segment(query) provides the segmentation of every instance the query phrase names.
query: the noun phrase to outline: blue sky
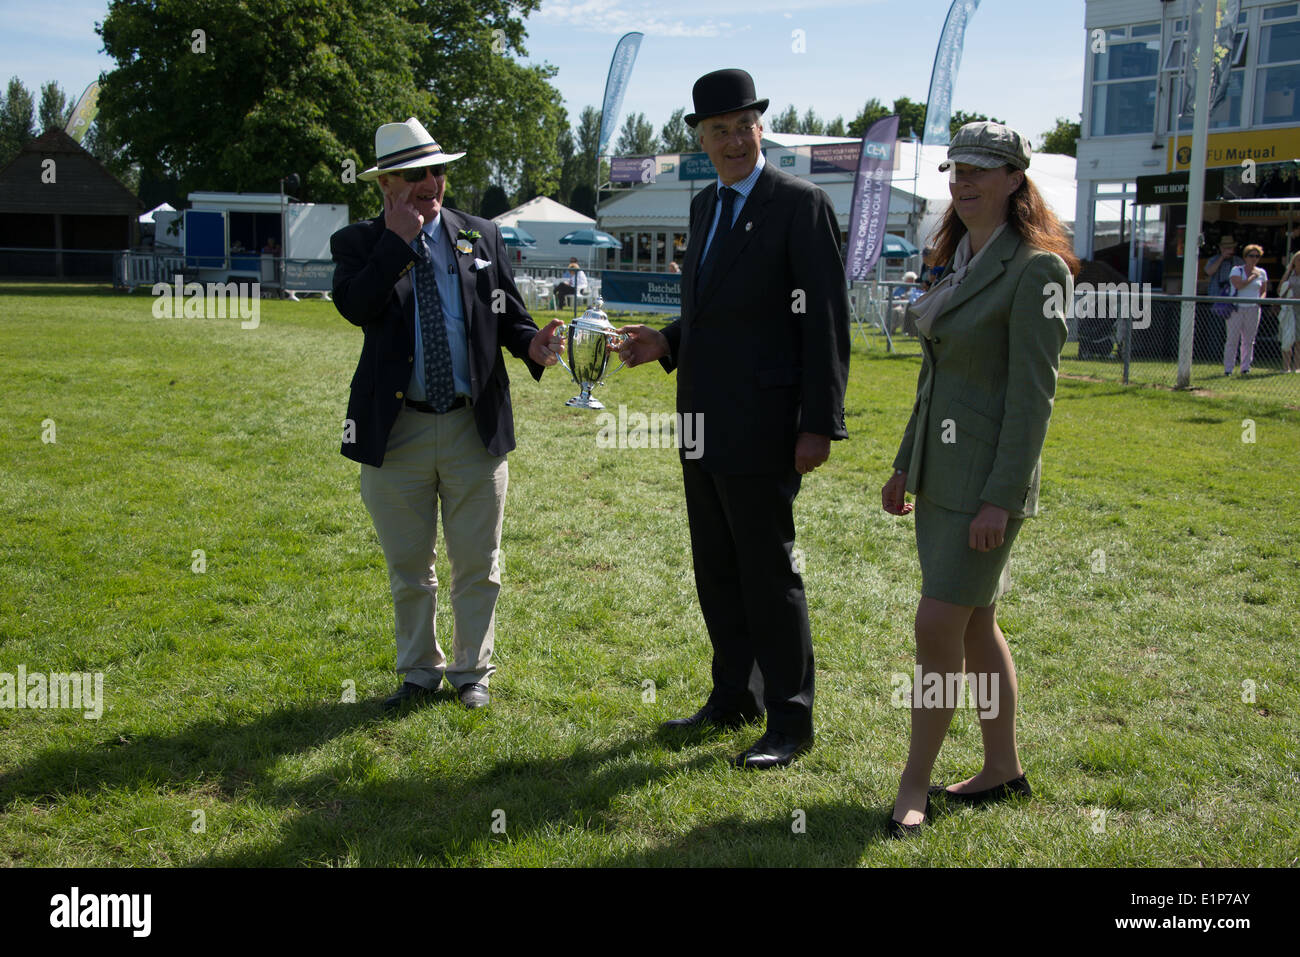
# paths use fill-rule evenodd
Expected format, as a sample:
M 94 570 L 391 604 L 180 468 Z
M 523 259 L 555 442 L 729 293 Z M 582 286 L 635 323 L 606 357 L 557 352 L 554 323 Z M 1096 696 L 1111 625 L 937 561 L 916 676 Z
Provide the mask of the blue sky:
M 635 28 L 646 33 L 622 112 L 643 112 L 658 128 L 677 106 L 690 107 L 690 88 L 699 74 L 725 67 L 743 67 L 754 75 L 760 96 L 770 97 L 774 111 L 792 102 L 802 111 L 811 105 L 825 119 L 842 113 L 849 120 L 872 95 L 888 105 L 897 95 L 926 100 L 935 47 L 950 0 L 547 0 L 529 20 L 528 60 L 558 67 L 555 82 L 573 118 L 586 105 L 599 105 L 613 45 L 621 34 Z M 1081 108 L 1084 46 L 1083 0 L 983 0 L 969 27 L 953 107 L 998 116 L 1037 141 L 1059 115 L 1077 119 Z M 106 16 L 107 0 L 1 0 L 0 5 L 0 83 L 17 74 L 32 91 L 53 78 L 74 98 L 110 64 L 92 25 Z M 804 31 L 806 53 L 792 52 L 794 30 Z

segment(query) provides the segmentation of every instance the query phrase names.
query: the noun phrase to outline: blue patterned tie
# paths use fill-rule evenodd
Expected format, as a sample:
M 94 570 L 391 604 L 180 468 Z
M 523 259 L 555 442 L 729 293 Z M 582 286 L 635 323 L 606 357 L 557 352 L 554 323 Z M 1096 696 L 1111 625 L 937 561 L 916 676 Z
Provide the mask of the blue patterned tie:
M 420 327 L 423 353 L 426 400 L 438 413 L 445 412 L 455 399 L 455 389 L 444 315 L 435 275 L 435 269 L 425 233 L 421 232 L 415 243 L 419 259 L 414 267 L 416 292 L 420 316 Z
M 734 203 L 738 194 L 736 190 L 725 186 L 717 188 L 722 205 L 721 213 L 713 236 L 702 262 L 696 272 L 696 294 L 706 288 L 709 276 L 717 260 L 725 238 L 733 226 Z

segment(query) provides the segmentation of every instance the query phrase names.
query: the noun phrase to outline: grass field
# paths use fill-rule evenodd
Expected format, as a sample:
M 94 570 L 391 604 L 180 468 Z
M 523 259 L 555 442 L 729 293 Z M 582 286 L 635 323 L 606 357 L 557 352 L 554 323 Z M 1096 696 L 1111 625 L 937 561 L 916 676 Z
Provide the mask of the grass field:
M 1063 379 L 1044 455 L 1043 515 L 1025 527 L 1012 561 L 1016 585 L 999 610 L 1020 671 L 1021 752 L 1038 797 L 1030 802 L 938 814 L 919 841 L 883 840 L 907 746 L 908 711 L 891 706 L 891 674 L 912 671 L 911 621 L 920 582 L 910 521 L 884 515 L 878 499 L 912 399 L 919 359 L 855 346 L 847 403 L 851 436 L 805 484 L 796 506 L 817 658 L 817 749 L 787 771 L 736 773 L 725 761 L 757 736 L 754 728 L 675 743 L 656 734 L 657 721 L 693 712 L 708 692 L 708 644 L 694 593 L 677 455 L 672 449 L 598 449 L 593 413 L 564 407 L 575 386 L 552 371 L 538 385 L 511 359 L 519 449 L 511 455 L 492 707 L 470 714 L 451 697 L 396 719 L 382 716 L 378 702 L 396 686 L 391 602 L 379 545 L 358 492 L 358 467 L 337 454 L 346 393 L 362 337 L 325 302 L 263 302 L 259 329 L 242 330 L 237 320 L 155 319 L 148 296 L 0 286 L 0 347 L 7 379 L 0 397 L 0 672 L 103 672 L 105 713 L 92 721 L 79 711 L 0 709 L 0 865 L 640 865 L 1295 866 L 1300 845 L 1300 738 L 1296 669 L 1300 584 L 1300 411 L 1246 397 L 1216 398 Z M 674 379 L 651 367 L 618 373 L 599 393 L 607 404 L 647 412 L 672 410 Z M 953 781 L 976 771 L 981 751 L 976 715 L 959 710 L 935 775 Z

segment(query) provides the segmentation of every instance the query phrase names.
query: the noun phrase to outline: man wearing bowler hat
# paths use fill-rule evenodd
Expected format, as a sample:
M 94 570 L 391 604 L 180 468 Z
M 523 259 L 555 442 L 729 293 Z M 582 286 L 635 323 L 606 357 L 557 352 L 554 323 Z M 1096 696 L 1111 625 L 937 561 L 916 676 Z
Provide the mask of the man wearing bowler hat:
M 506 455 L 515 445 L 508 378 L 501 347 L 523 361 L 536 380 L 562 349 L 553 322 L 539 333 L 516 290 L 499 228 L 490 221 L 443 206 L 447 165 L 466 154 L 445 153 L 417 119 L 382 125 L 375 136 L 377 163 L 358 176 L 378 183 L 383 194 L 383 215 L 339 230 L 330 238 L 335 267 L 332 296 L 341 315 L 364 330 L 364 340 L 345 419 L 342 454 L 361 463 L 360 492 L 374 523 L 385 556 L 395 608 L 397 668 L 404 682 L 384 703 L 388 710 L 429 700 L 446 677 L 467 709 L 487 705 L 492 663 L 495 606 L 500 587 L 499 548 L 508 475 Z M 434 568 L 439 502 L 452 580 L 453 658 L 449 665 L 435 634 L 437 581 Z
M 732 762 L 743 769 L 786 766 L 813 745 L 814 662 L 808 613 L 794 545 L 793 504 L 803 476 L 828 460 L 831 440 L 846 438 L 843 407 L 849 355 L 849 313 L 838 226 L 832 204 L 822 189 L 767 165 L 760 149 L 767 99 L 758 99 L 749 73 L 730 68 L 702 76 L 693 87 L 694 113 L 685 116 L 718 173 L 716 189 L 702 189 L 691 203 L 688 247 L 682 270 L 682 315 L 661 332 L 640 324 L 624 328 L 630 338 L 620 351 L 630 366 L 658 359 L 667 371 L 677 370 L 677 410 L 703 426 L 698 459 L 681 458 L 697 590 L 713 649 L 711 694 L 696 715 L 667 722 L 669 728 L 734 727 L 767 716 L 767 733 Z

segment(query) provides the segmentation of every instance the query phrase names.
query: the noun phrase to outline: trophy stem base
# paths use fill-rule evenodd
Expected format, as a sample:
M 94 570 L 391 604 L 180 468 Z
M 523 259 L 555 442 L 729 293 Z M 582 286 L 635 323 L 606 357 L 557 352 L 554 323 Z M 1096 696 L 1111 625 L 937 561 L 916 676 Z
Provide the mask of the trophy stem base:
M 605 408 L 603 403 L 584 392 L 584 393 L 573 397 L 566 401 L 565 406 L 599 410 Z

